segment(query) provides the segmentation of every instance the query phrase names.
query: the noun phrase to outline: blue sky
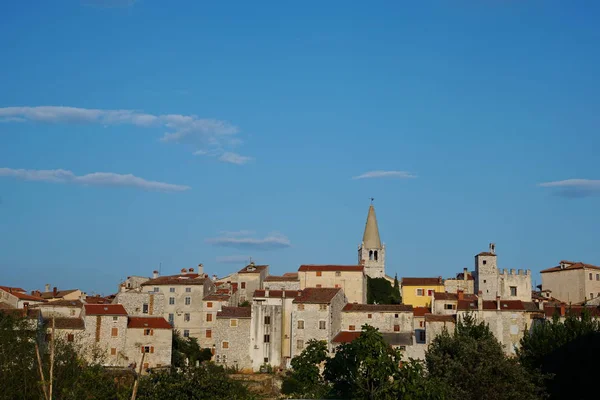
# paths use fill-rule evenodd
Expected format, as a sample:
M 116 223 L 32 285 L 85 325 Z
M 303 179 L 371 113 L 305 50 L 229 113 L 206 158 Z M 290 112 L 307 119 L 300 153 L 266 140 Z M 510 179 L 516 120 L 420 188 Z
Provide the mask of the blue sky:
M 223 275 L 241 268 L 247 256 L 271 266 L 271 274 L 295 271 L 301 263 L 356 263 L 370 197 L 374 197 L 381 235 L 387 247 L 387 273 L 402 276 L 450 276 L 473 264 L 473 255 L 496 242 L 500 268 L 529 268 L 539 284 L 538 271 L 567 258 L 600 265 L 600 212 L 599 126 L 600 6 L 595 2 L 489 0 L 485 1 L 369 2 L 221 2 L 129 0 L 76 0 L 55 2 L 7 2 L 0 7 L 0 122 L 0 283 L 37 289 L 47 284 L 109 294 L 126 275 L 147 275 L 161 263 L 163 274 L 204 263 L 207 273 Z

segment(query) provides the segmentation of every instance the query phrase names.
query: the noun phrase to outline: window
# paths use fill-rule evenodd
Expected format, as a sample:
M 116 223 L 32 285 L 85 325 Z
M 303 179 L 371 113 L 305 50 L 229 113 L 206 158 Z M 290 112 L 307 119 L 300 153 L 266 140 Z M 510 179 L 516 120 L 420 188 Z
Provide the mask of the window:
M 303 311 L 304 309 L 304 304 L 298 304 L 297 308 L 299 311 Z
M 372 318 L 372 314 L 368 314 L 367 317 L 367 318 L 371 319 Z
M 304 329 L 304 321 L 302 320 L 298 320 L 297 323 L 297 329 Z
M 270 343 L 270 336 L 269 334 L 265 334 L 263 339 L 264 343 Z
M 152 346 L 142 346 L 141 349 L 142 353 L 154 353 L 154 347 Z
M 267 357 L 264 358 L 264 363 L 268 363 L 269 362 L 269 358 Z
M 426 332 L 424 331 L 420 331 L 419 334 L 419 338 L 420 342 L 425 342 L 426 340 Z
M 175 324 L 174 323 L 174 314 L 170 313 L 168 316 L 168 320 L 171 325 Z
M 265 316 L 264 319 L 264 324 L 268 325 L 271 324 L 271 317 L 269 316 Z
M 246 282 L 241 282 L 241 289 L 245 289 L 246 287 Z
M 190 320 L 190 313 L 185 313 L 184 316 L 184 320 L 185 322 L 189 322 Z
M 424 321 L 419 321 L 419 326 L 422 327 L 424 326 Z
M 159 288 L 157 287 L 155 287 L 153 288 L 154 292 L 159 292 Z
M 114 355 L 112 356 L 116 355 L 116 348 L 111 348 L 111 355 Z
M 326 311 L 327 309 L 327 305 L 325 304 L 320 304 L 319 310 L 322 311 Z
M 600 274 L 596 274 L 596 281 L 600 281 Z
M 175 288 L 171 287 L 173 288 L 170 288 L 170 293 L 175 293 Z
M 355 325 L 349 325 L 349 330 L 351 331 L 355 331 Z
M 230 327 L 237 327 L 238 325 L 238 320 L 236 319 L 231 319 L 230 322 Z
M 190 332 L 190 331 L 186 329 L 186 330 L 183 331 L 183 336 L 187 338 L 188 336 L 189 338 Z
M 212 308 L 213 307 L 213 303 L 209 301 L 208 303 L 207 301 L 207 308 Z
M 303 349 L 304 347 L 304 341 L 302 340 L 297 340 L 297 349 Z
M 74 340 L 74 334 L 68 334 L 67 337 L 67 341 L 69 342 L 73 342 Z
M 185 297 L 185 305 L 190 305 L 191 303 L 191 297 Z
M 153 335 L 153 330 L 151 329 L 144 329 L 144 336 L 148 336 Z
M 341 275 L 341 271 L 336 271 L 335 276 L 340 277 Z
M 394 325 L 394 332 L 399 332 L 400 330 L 400 326 L 398 325 Z
M 70 310 L 70 315 L 73 316 L 75 316 L 76 311 L 73 309 Z
M 590 299 L 594 298 L 593 297 L 593 293 L 590 293 Z
M 434 290 L 429 290 L 427 291 L 428 295 L 429 296 L 433 296 L 434 294 Z
M 377 261 L 378 261 L 378 251 L 374 251 L 374 260 Z
M 111 331 L 111 336 L 114 337 L 118 336 L 118 328 L 112 328 Z
M 142 311 L 144 314 L 148 314 L 149 312 L 149 307 L 148 303 L 144 303 L 142 309 Z
M 369 260 L 373 260 L 373 252 L 371 249 L 369 252 Z
M 482 263 L 484 265 L 486 265 L 487 261 L 485 260 L 483 260 Z
M 223 341 L 222 344 L 222 348 L 224 349 L 228 349 L 229 347 L 229 342 L 227 341 Z
M 316 286 L 317 288 L 321 288 L 323 286 L 321 284 L 317 284 Z
M 320 276 L 318 277 L 322 276 L 322 271 L 316 271 L 316 276 Z
M 397 318 L 400 316 L 397 314 L 396 313 L 394 317 Z
M 335 284 L 334 287 L 336 288 L 340 288 L 340 285 L 339 284 Z
M 206 338 L 212 338 L 212 331 L 211 329 L 207 329 L 206 332 Z
M 423 296 L 423 294 L 424 290 L 422 289 L 416 289 L 416 295 L 419 296 Z
M 589 280 L 590 280 L 594 279 L 592 277 L 592 273 L 589 273 Z
M 513 296 L 517 296 L 517 287 L 513 286 L 511 286 L 510 289 L 510 295 Z
M 112 320 L 114 321 L 112 322 L 117 322 L 118 321 L 118 317 L 117 316 L 113 316 Z
M 186 287 L 185 290 L 185 292 L 190 293 L 191 291 L 191 287 Z
M 175 299 L 174 297 L 170 297 L 169 299 L 169 303 L 170 305 L 174 305 L 175 303 Z
M 450 304 L 446 303 L 445 305 L 444 303 L 444 309 L 447 310 L 453 310 L 457 307 L 453 304 Z
M 212 315 L 213 314 L 209 313 L 206 316 L 206 320 L 207 322 L 211 322 L 212 320 Z
M 487 282 L 484 278 L 483 282 L 486 283 Z
M 319 329 L 323 330 L 326 329 L 326 321 L 320 320 L 319 323 Z

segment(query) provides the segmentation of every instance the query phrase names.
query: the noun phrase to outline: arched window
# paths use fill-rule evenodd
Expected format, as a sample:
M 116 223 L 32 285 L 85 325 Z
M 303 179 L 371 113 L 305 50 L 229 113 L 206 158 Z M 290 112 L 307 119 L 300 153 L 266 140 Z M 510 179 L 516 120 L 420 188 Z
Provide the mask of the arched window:
M 374 251 L 374 260 L 377 261 L 378 261 L 378 251 Z
M 369 253 L 369 260 L 373 260 L 374 254 L 372 250 L 370 250 Z

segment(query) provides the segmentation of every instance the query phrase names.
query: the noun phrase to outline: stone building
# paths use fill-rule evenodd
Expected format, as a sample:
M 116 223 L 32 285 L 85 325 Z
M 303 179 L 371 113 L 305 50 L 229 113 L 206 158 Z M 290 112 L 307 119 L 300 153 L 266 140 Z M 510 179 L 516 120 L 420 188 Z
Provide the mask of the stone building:
M 359 265 L 355 266 L 347 265 L 301 265 L 298 270 L 301 289 L 310 288 L 342 288 L 347 297 L 349 302 L 366 303 L 367 297 L 367 280 L 364 267 Z
M 264 279 L 268 276 L 268 265 L 255 265 L 252 261 L 250 264 L 243 268 L 235 274 L 230 281 L 238 283 L 239 299 L 240 303 L 247 301 L 251 301 L 254 291 L 262 288 Z
M 119 286 L 119 291 L 121 287 L 125 287 L 126 290 L 140 289 L 142 284 L 150 279 L 150 278 L 142 276 L 128 276 L 124 282 L 122 282 Z M 158 277 L 160 273 L 156 270 L 152 272 L 154 277 Z
M 301 353 L 304 348 L 307 341 L 311 339 L 322 340 L 328 342 L 328 350 L 332 350 L 332 341 L 335 336 L 341 329 L 341 311 L 347 302 L 346 296 L 341 288 L 318 288 L 310 287 L 302 290 L 293 301 L 291 346 L 292 344 L 292 357 Z
M 456 322 L 456 315 L 425 314 L 425 320 L 426 343 L 427 347 L 435 337 L 442 333 L 445 328 L 451 334 L 454 330 Z
M 401 282 L 402 290 L 402 300 L 404 304 L 408 304 L 414 307 L 431 307 L 431 302 L 435 292 L 444 292 L 444 283 L 442 277 L 432 278 L 404 277 Z
M 449 278 L 444 280 L 444 286 L 445 292 L 456 293 L 460 290 L 467 294 L 475 294 L 475 289 L 474 278 L 467 268 L 464 268 L 463 272 L 457 274 L 455 278 Z
M 496 296 L 500 296 L 501 299 L 512 300 L 531 301 L 531 290 L 532 290 L 530 270 L 518 270 L 512 269 L 508 271 L 505 269 L 500 271 L 497 266 L 497 256 L 495 252 L 495 244 L 491 243 L 489 246 L 489 251 L 480 253 L 475 256 L 475 293 L 481 293 L 484 300 L 495 300 Z
M 361 304 L 349 303 L 344 306 L 341 315 L 341 329 L 344 331 L 360 331 L 363 324 L 367 324 L 377 329 L 381 332 L 407 332 L 412 334 L 413 326 L 413 307 L 405 304 L 391 305 Z
M 36 292 L 36 294 L 45 299 L 49 301 L 66 300 L 80 300 L 84 294 L 80 289 L 58 290 L 57 286 L 50 290 L 50 285 L 46 283 L 44 292 Z
M 202 317 L 202 326 L 204 330 L 204 334 L 197 340 L 202 348 L 207 348 L 214 349 L 216 344 L 213 333 L 217 322 L 216 317 L 217 312 L 223 308 L 221 307 L 237 306 L 237 302 L 232 302 L 232 296 L 225 293 L 219 293 L 219 291 L 223 289 L 217 289 L 216 292 L 208 295 L 203 298 L 203 306 L 204 314 Z
M 251 334 L 251 307 L 223 307 L 216 315 L 216 322 L 214 330 L 216 346 L 215 349 L 214 361 L 218 364 L 223 366 L 236 368 L 243 372 L 252 372 L 252 359 L 250 351 L 254 347 L 254 343 L 250 340 Z
M 568 304 L 574 304 L 587 301 L 600 296 L 600 267 L 580 262 L 563 261 L 557 266 L 550 268 L 541 271 L 542 283 L 543 290 L 549 290 L 553 297 Z
M 162 294 L 165 300 L 163 316 L 167 321 L 185 337 L 205 338 L 206 334 L 205 322 L 212 322 L 217 310 L 204 310 L 203 303 L 204 297 L 215 292 L 216 288 L 214 283 L 202 273 L 196 273 L 192 267 L 188 270 L 182 269 L 180 275 L 162 276 L 157 276 L 141 284 L 142 290 Z
M 52 332 L 52 318 L 54 317 L 54 332 L 55 338 L 71 344 L 79 351 L 83 350 L 85 352 L 89 342 L 87 333 L 86 335 L 84 320 L 78 317 L 47 316 L 44 320 L 44 326 L 46 334 L 46 342 L 50 339 Z
M 93 305 L 85 304 L 83 310 L 82 316 L 84 321 L 86 340 L 85 351 L 83 355 L 89 359 L 101 361 L 103 365 L 110 366 L 127 366 L 128 364 L 126 357 L 126 335 L 128 320 L 127 312 L 123 306 L 119 304 L 115 304 Z
M 140 287 L 119 292 L 112 301 L 113 304 L 121 304 L 126 310 L 129 316 L 135 316 L 144 317 L 151 316 L 158 316 L 163 317 L 165 314 L 165 296 L 163 292 L 154 292 L 154 287 L 144 286 L 145 287 L 140 286 Z M 120 290 L 126 290 L 126 287 L 122 285 Z
M 170 324 L 162 317 L 128 317 L 124 353 L 129 366 L 133 363 L 139 366 L 143 359 L 143 371 L 153 368 L 163 368 L 171 365 L 172 347 L 172 338 L 173 330 Z
M 414 332 L 415 344 L 426 344 L 426 334 L 425 315 L 430 314 L 431 310 L 427 307 L 413 307 L 413 320 Z
M 264 280 L 263 285 L 263 289 L 268 290 L 301 290 L 300 281 L 297 273 L 287 273 L 282 276 L 267 276 Z
M 38 296 L 32 295 L 28 295 L 24 289 L 4 286 L 0 286 L 0 302 L 8 305 L 12 308 L 24 309 L 25 304 L 29 305 L 40 304 L 48 301 Z
M 57 300 L 52 302 L 42 303 L 32 306 L 33 307 L 37 308 L 41 311 L 43 318 L 59 317 L 68 318 L 79 318 L 81 315 L 83 307 L 83 303 L 79 300 Z
M 459 290 L 455 293 L 450 293 L 446 292 L 442 293 L 438 292 L 435 292 L 431 310 L 432 314 L 441 315 L 452 315 L 456 314 L 459 301 L 476 301 L 478 297 L 473 294 L 467 294 L 462 291 L 463 290 Z
M 251 355 L 254 371 L 258 371 L 261 365 L 266 363 L 276 368 L 288 368 L 292 354 L 291 342 L 292 330 L 291 318 L 293 307 L 293 300 L 298 296 L 299 290 L 268 290 L 258 290 L 254 292 L 252 307 L 251 332 L 251 339 L 254 344 L 251 350 Z
M 365 266 L 365 274 L 372 278 L 381 278 L 381 277 L 394 280 L 386 276 L 385 269 L 385 244 L 381 243 L 376 216 L 374 206 L 371 204 L 369 208 L 368 214 L 362 241 L 358 248 L 358 263 Z

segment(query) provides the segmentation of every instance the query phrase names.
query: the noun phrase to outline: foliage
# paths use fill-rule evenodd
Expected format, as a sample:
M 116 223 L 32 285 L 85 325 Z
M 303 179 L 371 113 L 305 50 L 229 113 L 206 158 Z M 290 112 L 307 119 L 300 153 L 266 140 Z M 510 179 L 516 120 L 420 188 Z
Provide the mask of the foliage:
M 282 393 L 300 395 L 305 398 L 321 398 L 328 391 L 328 387 L 321 376 L 319 367 L 323 362 L 327 360 L 327 345 L 325 341 L 319 341 L 312 339 L 307 342 L 306 348 L 297 356 L 291 360 L 292 372 L 284 378 L 282 385 Z
M 382 277 L 380 278 L 372 278 L 367 276 L 367 304 L 401 304 L 401 299 L 399 285 L 396 276 L 394 283 L 394 288 L 388 280 Z
M 223 368 L 209 362 L 196 367 L 186 367 L 179 371 L 162 372 L 149 374 L 141 379 L 137 399 L 142 400 L 161 400 L 165 399 L 178 400 L 197 399 L 195 400 L 212 399 L 250 400 L 257 398 L 241 383 L 231 379 Z
M 518 355 L 521 362 L 528 370 L 533 372 L 540 371 L 544 376 L 547 390 L 551 399 L 576 398 L 587 398 L 589 383 L 595 381 L 597 374 L 596 370 L 597 361 L 600 357 L 600 322 L 594 320 L 586 309 L 580 317 L 570 312 L 563 323 L 556 314 L 551 321 L 542 321 L 533 325 L 531 331 L 526 333 L 522 339 Z
M 409 400 L 441 400 L 445 399 L 445 391 L 442 383 L 432 378 L 427 376 L 426 370 L 423 361 L 410 359 L 407 362 L 403 362 L 394 378 L 394 388 L 393 390 L 396 394 L 398 399 Z
M 446 398 L 463 400 L 476 399 L 504 400 L 513 399 L 537 399 L 541 397 L 540 379 L 538 375 L 527 370 L 519 364 L 517 360 L 506 356 L 501 345 L 484 322 L 478 323 L 472 315 L 468 314 L 463 319 L 458 321 L 453 335 L 445 330 L 433 340 L 426 354 L 426 363 L 430 378 L 438 382 L 444 389 Z
M 251 305 L 249 301 L 246 300 L 242 302 L 237 306 L 242 307 L 250 307 Z
M 212 357 L 212 353 L 210 349 L 200 347 L 197 338 L 191 337 L 186 338 L 181 336 L 178 331 L 173 331 L 172 348 L 172 368 L 181 368 L 187 365 L 194 366 L 201 362 L 210 360 Z

